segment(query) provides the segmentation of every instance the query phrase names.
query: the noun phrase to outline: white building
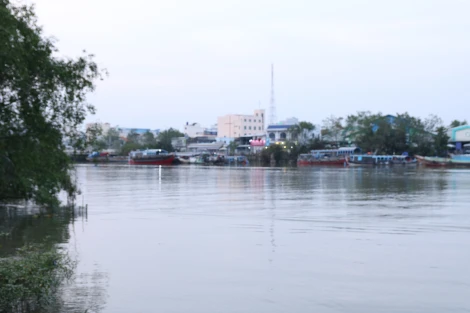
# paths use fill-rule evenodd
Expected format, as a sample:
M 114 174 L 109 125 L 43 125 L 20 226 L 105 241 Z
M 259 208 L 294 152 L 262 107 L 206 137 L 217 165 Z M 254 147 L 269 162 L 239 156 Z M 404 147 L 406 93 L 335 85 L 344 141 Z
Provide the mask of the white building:
M 198 123 L 186 123 L 186 125 L 184 127 L 184 133 L 187 137 L 191 138 L 195 138 L 200 136 L 204 136 L 204 134 L 205 128 L 203 127 Z
M 224 116 L 218 117 L 217 130 L 218 128 L 217 137 L 220 138 L 237 138 L 241 136 L 251 135 L 259 133 L 264 133 L 265 127 L 265 110 L 260 109 L 254 111 L 253 115 L 230 114 Z
M 267 139 L 268 143 L 282 142 L 291 140 L 298 141 L 304 141 L 308 139 L 317 137 L 321 136 L 321 130 L 319 125 L 314 125 L 315 129 L 311 131 L 304 130 L 305 133 L 299 134 L 297 138 L 292 138 L 291 134 L 289 130 L 292 126 L 297 125 L 299 122 L 298 118 L 292 117 L 273 125 L 269 125 L 266 131 Z

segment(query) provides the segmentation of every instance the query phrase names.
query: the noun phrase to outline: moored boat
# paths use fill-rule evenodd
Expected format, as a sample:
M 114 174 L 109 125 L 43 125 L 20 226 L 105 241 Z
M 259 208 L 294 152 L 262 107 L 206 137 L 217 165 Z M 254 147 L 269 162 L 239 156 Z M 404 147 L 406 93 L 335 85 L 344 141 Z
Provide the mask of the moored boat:
M 131 151 L 129 154 L 129 164 L 132 165 L 172 165 L 175 157 L 173 154 L 169 154 L 166 150 L 158 149 L 149 149 L 142 151 Z
M 230 165 L 248 165 L 249 163 L 249 161 L 246 156 L 226 156 L 225 159 L 225 164 Z
M 175 153 L 175 161 L 176 161 L 182 164 L 186 164 L 195 163 L 195 161 L 197 154 L 190 152 L 179 152 Z
M 470 154 L 466 154 L 462 155 L 452 155 L 449 157 L 432 157 L 420 156 L 416 156 L 420 164 L 429 167 L 470 167 Z
M 344 157 L 335 157 L 337 156 L 329 157 L 327 156 L 317 157 L 311 154 L 300 154 L 297 160 L 297 165 L 301 166 L 310 165 L 321 165 L 340 166 L 344 166 L 346 161 Z
M 90 153 L 86 158 L 87 161 L 92 162 L 107 162 L 109 153 L 105 152 L 99 153 L 101 152 L 94 152 Z
M 308 154 L 300 154 L 297 160 L 297 165 L 303 166 L 306 165 L 319 165 L 340 166 L 344 166 L 346 163 L 346 157 L 355 153 L 360 153 L 361 149 L 357 147 L 342 147 L 338 149 L 313 150 Z
M 371 166 L 392 165 L 417 165 L 417 160 L 411 157 L 406 154 L 400 155 L 372 155 L 368 154 L 366 155 L 352 155 L 346 158 L 348 165 L 353 166 Z
M 99 163 L 123 163 L 128 162 L 128 158 L 127 156 L 123 156 L 111 155 L 110 153 L 106 152 L 98 153 L 100 152 L 92 152 L 87 156 L 86 160 L 90 162 Z

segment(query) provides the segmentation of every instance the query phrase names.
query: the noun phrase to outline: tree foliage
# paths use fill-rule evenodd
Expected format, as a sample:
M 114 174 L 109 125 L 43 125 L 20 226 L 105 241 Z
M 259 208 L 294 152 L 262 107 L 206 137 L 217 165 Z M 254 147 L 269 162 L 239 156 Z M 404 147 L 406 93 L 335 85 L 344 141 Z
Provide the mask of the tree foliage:
M 77 128 L 83 122 L 88 112 L 94 113 L 94 107 L 86 102 L 86 94 L 95 88 L 94 81 L 102 76 L 91 54 L 74 59 L 64 59 L 54 56 L 57 51 L 52 40 L 42 36 L 42 29 L 38 26 L 33 8 L 26 6 L 15 7 L 6 0 L 0 0 L 0 199 L 34 199 L 39 203 L 50 203 L 57 202 L 57 193 L 61 190 L 66 190 L 71 197 L 77 191 L 69 173 L 71 168 L 69 157 L 65 154 L 63 142 L 64 136 L 77 143 L 83 137 Z
M 450 138 L 447 134 L 447 130 L 446 128 L 441 126 L 437 128 L 437 130 L 436 134 L 434 138 L 434 148 L 437 156 L 446 156 L 447 154 L 448 149 L 447 145 Z
M 152 147 L 156 145 L 156 141 L 155 137 L 153 133 L 149 131 L 148 131 L 143 134 L 141 139 L 142 145 L 149 147 Z
M 232 140 L 228 146 L 227 145 L 229 155 L 234 155 L 236 150 L 238 146 L 237 142 L 233 141 Z
M 373 114 L 369 112 L 359 112 L 355 115 L 351 115 L 346 118 L 345 136 L 365 151 L 381 154 L 400 154 L 406 151 L 410 153 L 426 155 L 433 154 L 435 150 L 434 140 L 435 132 L 442 127 L 442 121 L 439 117 L 432 115 L 423 120 L 419 118 L 411 116 L 407 113 L 397 114 L 394 116 L 380 114 L 382 113 Z
M 127 138 L 127 142 L 130 143 L 139 143 L 140 141 L 140 135 L 133 129 L 128 133 Z
M 50 306 L 56 299 L 58 289 L 64 280 L 70 278 L 73 272 L 74 264 L 67 254 L 59 250 L 55 247 L 47 248 L 43 245 L 27 245 L 19 250 L 14 257 L 0 259 L 0 312 L 38 312 Z
M 449 126 L 449 128 L 453 128 L 465 125 L 467 125 L 467 121 L 465 120 L 460 121 L 458 120 L 453 120 Z
M 329 140 L 331 142 L 337 145 L 338 146 L 340 145 L 343 138 L 343 135 L 342 137 L 344 127 L 343 124 L 343 118 L 341 117 L 337 117 L 333 115 L 330 116 L 323 120 L 323 127 L 322 136 L 326 136 Z
M 288 131 L 291 135 L 292 140 L 296 141 L 301 145 L 307 145 L 314 137 L 313 131 L 315 130 L 315 125 L 309 122 L 303 121 L 302 121 L 297 124 L 290 127 Z
M 119 135 L 119 131 L 115 128 L 110 128 L 104 137 L 104 142 L 105 140 L 108 149 L 115 149 L 113 150 L 119 151 L 122 145 L 121 140 Z
M 173 151 L 174 150 L 172 146 L 171 142 L 173 138 L 182 137 L 184 136 L 184 134 L 177 130 L 173 128 L 170 128 L 161 132 L 160 132 L 157 138 L 157 144 L 161 150 L 162 149 L 169 151 Z
M 284 161 L 288 160 L 288 154 L 286 150 L 282 148 L 282 146 L 278 144 L 272 144 L 274 145 L 270 145 L 267 149 L 263 149 L 261 153 L 261 159 L 264 164 L 270 164 L 273 159 L 278 166 L 282 161 Z
M 127 142 L 121 147 L 120 154 L 123 155 L 127 155 L 132 151 L 141 149 L 145 149 L 147 147 L 143 147 L 141 144 L 132 142 Z

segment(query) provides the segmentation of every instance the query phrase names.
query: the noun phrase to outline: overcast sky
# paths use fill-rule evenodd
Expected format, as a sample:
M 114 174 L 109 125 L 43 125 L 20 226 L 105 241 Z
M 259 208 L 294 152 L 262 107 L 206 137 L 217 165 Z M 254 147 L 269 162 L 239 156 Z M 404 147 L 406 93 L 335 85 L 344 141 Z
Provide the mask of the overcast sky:
M 275 89 L 278 120 L 293 116 L 316 123 L 333 114 L 342 117 L 360 110 L 387 113 L 407 112 L 422 117 L 435 113 L 448 122 L 452 119 L 470 119 L 470 1 L 464 0 L 308 0 L 304 1 L 246 0 L 35 0 L 36 10 L 46 35 L 56 36 L 61 55 L 76 56 L 84 49 L 95 54 L 99 64 L 108 69 L 110 76 L 103 82 L 99 82 L 97 92 L 88 98 L 99 110 L 89 121 L 101 121 L 125 127 L 160 128 L 175 127 L 181 129 L 185 122 L 198 122 L 206 126 L 217 123 L 217 116 L 230 113 L 249 114 L 258 107 L 268 109 L 270 92 L 270 65 L 275 64 Z

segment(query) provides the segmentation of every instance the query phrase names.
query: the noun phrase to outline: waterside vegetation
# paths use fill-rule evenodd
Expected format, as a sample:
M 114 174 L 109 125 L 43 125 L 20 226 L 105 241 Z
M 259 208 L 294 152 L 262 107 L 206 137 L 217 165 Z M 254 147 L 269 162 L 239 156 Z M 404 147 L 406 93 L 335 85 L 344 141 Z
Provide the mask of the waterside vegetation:
M 86 94 L 94 90 L 96 80 L 101 78 L 107 73 L 100 70 L 94 61 L 92 55 L 85 52 L 79 58 L 59 58 L 55 42 L 52 38 L 46 38 L 37 22 L 34 7 L 26 5 L 14 5 L 7 0 L 0 0 L 0 203 L 36 203 L 49 210 L 56 208 L 62 211 L 58 197 L 59 192 L 65 191 L 70 199 L 74 198 L 78 191 L 73 176 L 73 168 L 69 156 L 65 153 L 64 138 L 70 138 L 78 149 L 92 143 L 86 138 L 82 138 L 79 128 L 88 113 L 94 114 L 95 108 L 86 101 Z M 0 227 L 0 243 L 2 247 L 0 255 L 0 312 L 47 312 L 46 307 L 50 307 L 57 298 L 59 286 L 72 275 L 74 264 L 65 252 L 58 247 L 56 242 L 49 245 L 38 243 L 32 244 L 33 238 L 8 253 L 2 253 L 12 241 L 17 228 L 3 229 L 8 220 L 2 220 Z M 8 211 L 2 206 L 0 213 Z

